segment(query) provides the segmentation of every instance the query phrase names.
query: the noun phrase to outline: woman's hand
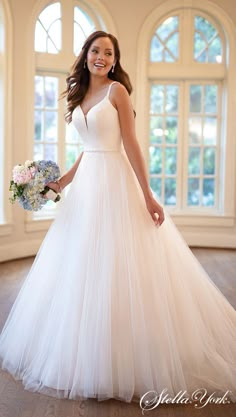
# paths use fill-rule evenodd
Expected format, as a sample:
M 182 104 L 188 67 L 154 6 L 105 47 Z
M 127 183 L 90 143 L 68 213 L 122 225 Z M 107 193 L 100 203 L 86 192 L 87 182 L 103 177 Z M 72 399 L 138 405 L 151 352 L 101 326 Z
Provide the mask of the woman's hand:
M 59 188 L 60 188 L 58 183 L 53 181 L 50 182 L 45 185 L 50 188 L 56 192 L 57 193 L 59 193 Z
M 150 198 L 146 199 L 146 206 L 156 226 L 160 226 L 163 222 L 165 217 L 164 216 L 164 211 L 163 209 L 157 202 L 154 198 L 155 197 L 148 197 Z M 158 214 L 158 218 L 156 217 L 156 213 Z

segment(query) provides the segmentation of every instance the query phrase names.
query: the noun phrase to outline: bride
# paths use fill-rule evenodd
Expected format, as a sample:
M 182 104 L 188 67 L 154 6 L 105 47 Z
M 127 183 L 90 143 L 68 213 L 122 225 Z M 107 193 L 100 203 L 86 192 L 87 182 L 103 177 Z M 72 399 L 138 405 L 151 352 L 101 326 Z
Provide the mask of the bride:
M 102 31 L 95 31 L 86 40 L 67 80 L 66 96 L 68 105 L 66 120 L 74 124 L 84 142 L 84 149 L 71 169 L 56 182 L 47 184 L 59 193 L 71 182 L 70 188 L 44 240 L 13 306 L 0 336 L 0 350 L 1 366 L 24 384 L 26 389 L 54 396 L 72 399 L 93 397 L 99 400 L 114 398 L 129 402 L 141 397 L 151 390 L 160 395 L 165 389 L 172 398 L 184 389 L 191 396 L 197 389 L 205 389 L 210 396 L 228 393 L 233 402 L 236 397 L 236 312 L 195 258 L 170 218 L 150 189 L 144 162 L 136 136 L 134 112 L 129 96 L 132 90 L 128 75 L 121 66 L 119 45 L 115 37 Z

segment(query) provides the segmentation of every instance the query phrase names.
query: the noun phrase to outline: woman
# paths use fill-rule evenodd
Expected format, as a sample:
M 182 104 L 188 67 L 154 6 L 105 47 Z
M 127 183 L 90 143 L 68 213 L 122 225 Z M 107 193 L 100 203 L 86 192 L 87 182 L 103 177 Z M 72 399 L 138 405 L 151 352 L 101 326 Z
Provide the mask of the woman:
M 99 30 L 88 37 L 68 79 L 66 94 L 68 105 L 67 122 L 73 122 L 84 142 L 84 150 L 72 168 L 57 181 L 47 185 L 59 192 L 71 182 L 70 190 L 44 240 L 28 276 L 16 300 L 0 337 L 0 354 L 2 366 L 23 382 L 26 389 L 72 399 L 94 397 L 98 399 L 117 398 L 128 402 L 141 397 L 153 389 L 158 395 L 165 389 L 172 398 L 184 389 L 190 395 L 199 388 L 205 388 L 208 394 L 224 394 L 227 390 L 231 399 L 235 402 L 236 386 L 236 355 L 235 342 L 236 312 L 204 271 L 182 238 L 168 215 L 154 197 L 149 187 L 143 159 L 136 138 L 134 123 L 134 114 L 129 96 L 131 89 L 129 78 L 120 65 L 120 55 L 117 40 L 111 35 Z

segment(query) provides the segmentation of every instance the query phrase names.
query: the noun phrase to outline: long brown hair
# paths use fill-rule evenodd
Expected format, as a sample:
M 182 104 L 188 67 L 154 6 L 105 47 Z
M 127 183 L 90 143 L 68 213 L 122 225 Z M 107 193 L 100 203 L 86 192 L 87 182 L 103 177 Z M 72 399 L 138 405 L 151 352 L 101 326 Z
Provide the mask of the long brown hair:
M 69 124 L 72 120 L 72 115 L 73 111 L 83 100 L 87 92 L 89 84 L 90 73 L 87 67 L 87 64 L 84 68 L 84 63 L 87 57 L 88 51 L 91 45 L 97 38 L 102 37 L 108 37 L 111 41 L 114 47 L 115 57 L 115 62 L 114 73 L 110 70 L 108 74 L 108 78 L 112 80 L 117 81 L 124 85 L 130 95 L 132 91 L 132 86 L 128 75 L 121 66 L 120 61 L 120 51 L 117 39 L 111 34 L 107 33 L 103 31 L 95 31 L 87 38 L 82 48 L 80 53 L 72 67 L 70 75 L 66 78 L 67 86 L 66 90 L 62 93 L 61 97 L 66 97 L 67 101 L 67 112 L 65 116 L 65 119 Z

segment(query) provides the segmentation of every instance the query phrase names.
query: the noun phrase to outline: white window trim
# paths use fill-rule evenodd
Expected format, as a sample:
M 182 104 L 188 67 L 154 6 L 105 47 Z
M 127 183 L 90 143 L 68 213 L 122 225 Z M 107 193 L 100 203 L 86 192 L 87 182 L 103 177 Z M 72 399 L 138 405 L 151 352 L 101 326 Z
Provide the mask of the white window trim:
M 33 146 L 32 138 L 34 134 L 34 121 L 33 114 L 34 110 L 34 76 L 37 71 L 52 71 L 52 74 L 61 72 L 65 74 L 69 72 L 70 68 L 75 60 L 75 57 L 73 53 L 73 25 L 71 25 L 71 30 L 62 30 L 62 51 L 57 54 L 48 54 L 38 52 L 34 53 L 34 43 L 35 25 L 38 17 L 44 8 L 55 2 L 60 1 L 61 5 L 61 11 L 62 15 L 68 14 L 73 8 L 68 8 L 68 3 L 70 2 L 72 6 L 79 6 L 87 12 L 91 11 L 92 15 L 96 15 L 100 26 L 103 27 L 103 23 L 107 29 L 107 31 L 117 36 L 117 32 L 116 27 L 112 18 L 103 4 L 98 0 L 80 1 L 82 0 L 57 0 L 49 2 L 46 0 L 39 0 L 36 4 L 32 12 L 28 29 L 27 40 L 28 40 L 27 49 L 29 51 L 27 65 L 28 72 L 27 73 L 26 93 L 28 114 L 32 116 L 28 117 L 26 149 L 32 152 Z M 49 220 L 45 218 L 33 220 L 31 212 L 25 212 L 25 232 L 32 232 L 42 230 L 46 230 L 53 219 Z M 71 44 L 71 51 L 65 48 L 63 49 L 64 44 Z M 73 23 L 73 15 L 69 16 Z
M 221 226 L 232 227 L 235 223 L 235 210 L 236 188 L 235 162 L 236 147 L 235 141 L 236 121 L 234 113 L 236 102 L 236 81 L 235 77 L 236 57 L 236 29 L 230 18 L 222 8 L 213 3 L 203 0 L 167 0 L 153 11 L 146 19 L 139 33 L 137 54 L 138 58 L 137 63 L 136 84 L 138 88 L 136 93 L 137 129 L 140 139 L 140 143 L 148 165 L 147 143 L 149 143 L 149 124 L 148 111 L 149 107 L 148 82 L 148 77 L 156 76 L 156 71 L 152 70 L 152 66 L 156 65 L 155 63 L 151 64 L 149 74 L 147 71 L 149 64 L 148 60 L 151 37 L 154 29 L 157 25 L 168 14 L 176 15 L 176 9 L 187 8 L 195 9 L 201 14 L 205 13 L 210 15 L 217 21 L 221 22 L 225 29 L 230 51 L 230 58 L 229 60 L 229 51 L 226 50 L 227 76 L 228 94 L 225 103 L 227 110 L 225 124 L 227 128 L 226 139 L 225 157 L 227 161 L 225 172 L 224 213 L 221 215 L 211 215 L 210 217 L 203 214 L 198 216 L 184 213 L 172 216 L 176 224 L 183 225 L 209 225 L 209 218 L 211 226 Z M 218 79 L 224 78 L 224 74 L 223 65 L 216 66 L 216 74 Z M 157 62 L 158 68 L 158 78 L 166 78 L 166 71 L 164 75 L 164 66 Z M 176 79 L 181 77 L 180 67 L 178 70 L 178 64 L 174 64 L 172 71 Z M 199 65 L 199 70 L 197 74 L 197 78 L 203 78 L 203 74 Z M 189 77 L 194 77 L 193 70 Z M 144 109 L 147 109 L 146 114 L 144 118 Z M 234 240 L 236 246 L 236 237 Z
M 5 51 L 3 60 L 4 70 L 3 88 L 4 100 L 3 105 L 4 109 L 3 122 L 3 127 L 4 131 L 3 136 L 4 141 L 3 146 L 4 153 L 3 168 L 4 185 L 3 190 L 3 209 L 5 222 L 0 225 L 0 236 L 9 235 L 12 233 L 13 227 L 13 209 L 11 204 L 9 201 L 9 185 L 12 175 L 12 79 L 13 69 L 12 62 L 13 40 L 12 15 L 7 0 L 1 0 L 1 6 L 4 23 L 4 51 Z

